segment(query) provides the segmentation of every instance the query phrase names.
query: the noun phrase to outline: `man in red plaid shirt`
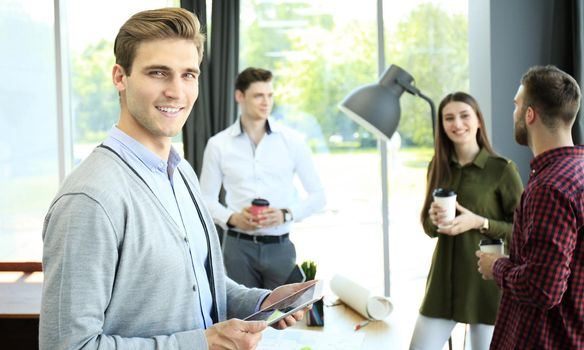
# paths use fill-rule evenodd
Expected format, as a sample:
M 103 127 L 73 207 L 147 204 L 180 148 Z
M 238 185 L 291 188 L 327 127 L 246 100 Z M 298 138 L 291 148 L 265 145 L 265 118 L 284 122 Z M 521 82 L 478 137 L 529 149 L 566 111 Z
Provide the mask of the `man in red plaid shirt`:
M 511 239 L 509 257 L 477 252 L 479 269 L 485 279 L 494 279 L 503 292 L 490 349 L 584 349 L 584 146 L 574 146 L 571 132 L 580 104 L 581 93 L 577 83 L 571 76 L 553 66 L 530 68 L 523 77 L 515 99 L 514 123 L 516 140 L 519 144 L 529 146 L 535 157 L 530 163 L 531 169 L 529 181 L 515 213 L 513 235 Z

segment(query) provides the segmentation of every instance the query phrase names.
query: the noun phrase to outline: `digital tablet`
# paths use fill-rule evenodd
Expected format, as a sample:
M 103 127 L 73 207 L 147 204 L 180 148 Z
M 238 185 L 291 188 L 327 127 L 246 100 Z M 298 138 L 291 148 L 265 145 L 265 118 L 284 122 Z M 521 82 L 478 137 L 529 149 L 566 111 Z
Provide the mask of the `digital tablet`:
M 267 321 L 268 325 L 272 325 L 285 317 L 305 308 L 322 298 L 323 281 L 318 280 L 313 283 L 265 308 L 243 319 L 248 321 L 257 320 L 263 320 Z
M 284 284 L 299 283 L 304 282 L 306 281 L 306 277 L 301 267 L 296 264 L 293 269 L 289 276 Z

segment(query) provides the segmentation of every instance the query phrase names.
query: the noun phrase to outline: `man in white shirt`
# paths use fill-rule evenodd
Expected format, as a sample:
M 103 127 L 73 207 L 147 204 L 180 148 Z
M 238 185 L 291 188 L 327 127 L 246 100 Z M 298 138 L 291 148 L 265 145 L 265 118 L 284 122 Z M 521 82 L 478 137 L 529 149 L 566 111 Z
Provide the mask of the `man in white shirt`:
M 273 106 L 272 73 L 267 70 L 250 67 L 241 72 L 236 79 L 235 98 L 240 107 L 241 114 L 235 123 L 210 139 L 205 150 L 200 182 L 203 196 L 215 222 L 227 230 L 223 245 L 225 265 L 229 277 L 249 287 L 273 288 L 285 283 L 296 263 L 296 253 L 294 245 L 288 237 L 292 221 L 299 221 L 325 206 L 325 194 L 312 160 L 310 151 L 303 137 L 298 132 L 277 123 L 269 117 Z M 256 198 L 264 198 L 270 205 L 255 217 L 251 211 L 251 201 Z M 293 182 L 294 175 L 298 176 L 307 195 L 303 199 L 299 197 Z M 219 194 L 222 184 L 226 193 L 226 207 L 219 202 Z

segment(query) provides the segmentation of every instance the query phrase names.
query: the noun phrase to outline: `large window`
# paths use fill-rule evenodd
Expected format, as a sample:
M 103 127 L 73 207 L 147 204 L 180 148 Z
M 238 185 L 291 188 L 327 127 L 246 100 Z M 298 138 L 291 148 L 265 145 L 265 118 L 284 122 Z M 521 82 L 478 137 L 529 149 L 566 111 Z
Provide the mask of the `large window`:
M 82 1 L 4 0 L 0 14 L 0 44 L 3 53 L 0 59 L 0 70 L 5 81 L 0 88 L 0 129 L 4 135 L 0 139 L 0 260 L 25 260 L 40 261 L 42 253 L 41 231 L 45 213 L 62 180 L 59 169 L 65 167 L 67 172 L 85 157 L 117 120 L 119 108 L 117 95 L 110 78 L 113 61 L 113 41 L 120 26 L 131 14 L 144 9 L 178 5 L 179 0 L 107 0 L 91 2 Z M 57 76 L 56 53 L 56 38 L 61 43 L 59 57 L 64 57 L 63 72 Z M 55 38 L 55 23 L 60 23 L 65 37 Z M 67 115 L 58 115 L 58 100 L 65 104 Z M 54 2 L 66 7 L 59 14 L 54 12 Z M 60 155 L 63 149 L 71 149 L 71 152 Z M 71 145 L 60 149 L 59 143 Z
M 378 45 L 377 0 L 339 0 L 285 1 L 241 0 L 240 69 L 255 65 L 274 71 L 275 103 L 274 117 L 302 132 L 312 148 L 316 164 L 327 193 L 327 207 L 321 212 L 294 226 L 292 239 L 297 247 L 298 261 L 315 260 L 318 266 L 317 278 L 330 279 L 334 273 L 341 273 L 378 292 L 383 293 L 383 242 L 381 181 L 388 181 L 391 283 L 392 297 L 408 299 L 409 306 L 404 313 L 409 328 L 405 329 L 404 343 L 395 348 L 405 348 L 421 300 L 435 242 L 423 233 L 419 220 L 426 182 L 426 168 L 434 151 L 429 106 L 425 101 L 406 94 L 401 98 L 402 114 L 399 132 L 387 146 L 389 177 L 381 180 L 380 155 L 375 138 L 339 111 L 338 105 L 348 93 L 359 86 L 376 81 L 378 76 Z M 397 64 L 413 75 L 417 86 L 437 104 L 446 93 L 458 90 L 468 91 L 467 0 L 428 0 L 424 1 L 384 1 L 385 66 Z
M 39 260 L 41 248 L 40 229 L 45 211 L 58 186 L 56 98 L 53 3 L 45 1 L 21 1 L 10 0 L 4 2 L 0 14 L 0 45 L 3 49 L 0 67 L 4 82 L 0 87 L 0 129 L 3 133 L 0 142 L 0 260 L 14 259 Z

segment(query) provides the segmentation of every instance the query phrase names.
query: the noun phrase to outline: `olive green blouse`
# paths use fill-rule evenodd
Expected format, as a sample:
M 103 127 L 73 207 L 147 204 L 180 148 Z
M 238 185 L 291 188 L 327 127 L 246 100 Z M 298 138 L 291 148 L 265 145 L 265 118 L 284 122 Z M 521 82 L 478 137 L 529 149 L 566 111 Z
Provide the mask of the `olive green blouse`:
M 463 166 L 453 159 L 450 164 L 452 178 L 451 183 L 440 186 L 456 191 L 458 203 L 476 214 L 489 219 L 489 231 L 483 234 L 476 228 L 455 236 L 441 235 L 428 218 L 422 227 L 428 236 L 438 238 L 427 280 L 426 293 L 419 312 L 426 316 L 453 320 L 457 322 L 474 324 L 479 323 L 492 325 L 495 321 L 500 299 L 500 292 L 493 280 L 485 281 L 477 270 L 477 259 L 474 252 L 479 249 L 479 240 L 486 238 L 503 238 L 507 249 L 512 229 L 514 210 L 519 203 L 523 187 L 517 167 L 513 162 L 504 158 L 492 155 L 482 148 L 473 162 Z

